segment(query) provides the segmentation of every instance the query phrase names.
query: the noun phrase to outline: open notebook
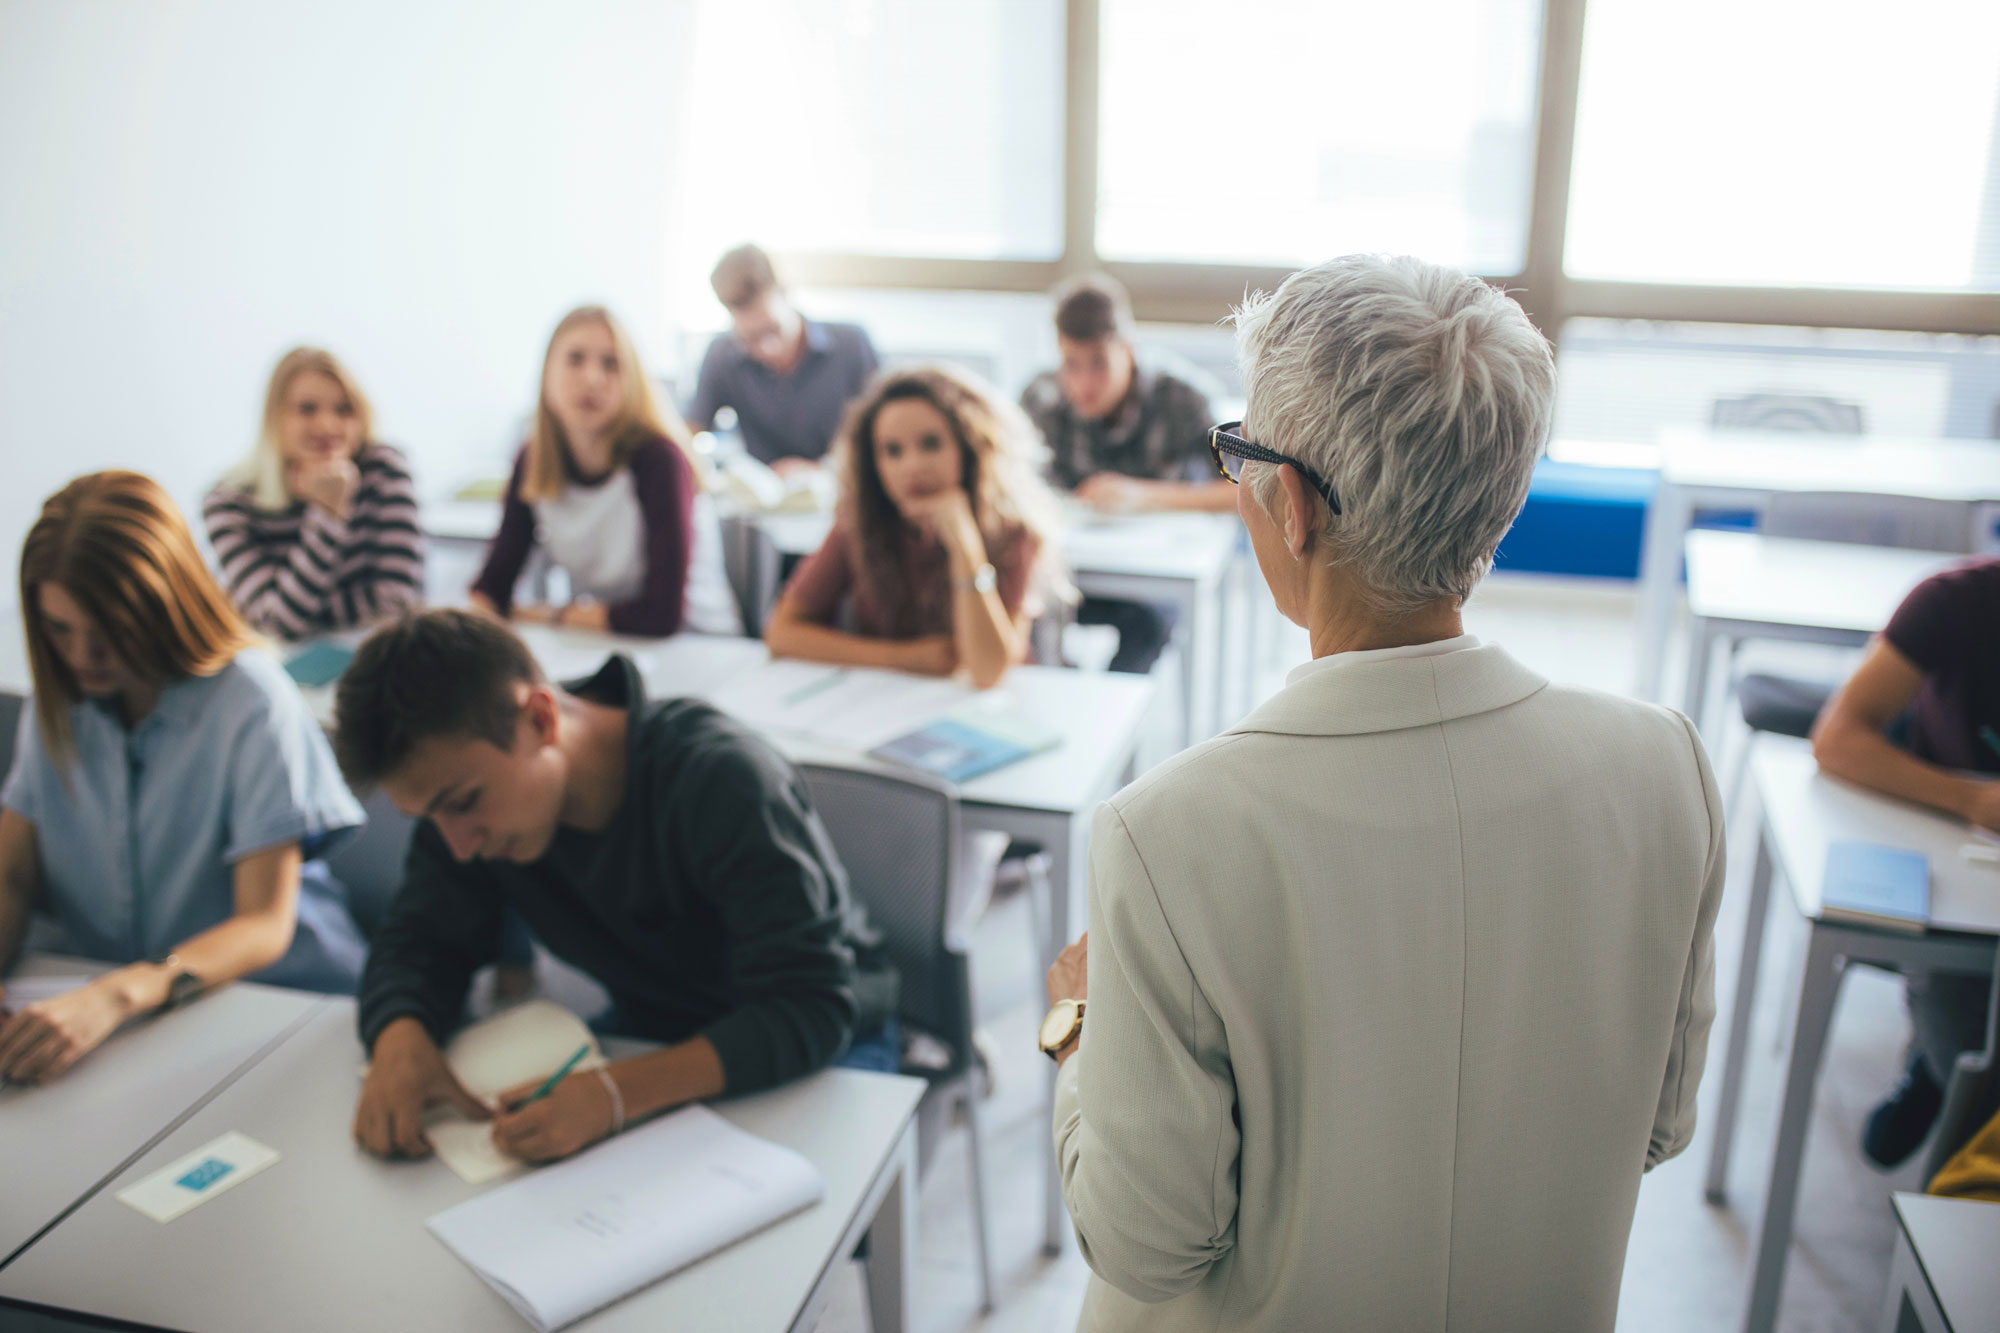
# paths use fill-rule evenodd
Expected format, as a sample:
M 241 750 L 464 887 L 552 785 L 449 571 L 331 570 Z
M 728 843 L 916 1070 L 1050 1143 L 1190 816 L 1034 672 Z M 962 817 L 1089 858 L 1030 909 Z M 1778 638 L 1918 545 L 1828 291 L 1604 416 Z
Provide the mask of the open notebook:
M 815 1166 L 795 1152 L 742 1131 L 706 1107 L 692 1105 L 434 1216 L 428 1228 L 542 1333 L 559 1329 L 821 1200 L 825 1181 Z
M 509 1088 L 544 1079 L 564 1064 L 580 1045 L 589 1047 L 589 1053 L 575 1068 L 585 1071 L 604 1062 L 595 1038 L 581 1019 L 560 1005 L 540 1000 L 525 1002 L 459 1031 L 444 1051 L 447 1064 L 468 1092 L 489 1104 Z M 526 1169 L 522 1162 L 502 1152 L 492 1141 L 490 1122 L 470 1120 L 447 1103 L 432 1108 L 426 1117 L 425 1132 L 437 1156 L 469 1184 L 479 1184 Z

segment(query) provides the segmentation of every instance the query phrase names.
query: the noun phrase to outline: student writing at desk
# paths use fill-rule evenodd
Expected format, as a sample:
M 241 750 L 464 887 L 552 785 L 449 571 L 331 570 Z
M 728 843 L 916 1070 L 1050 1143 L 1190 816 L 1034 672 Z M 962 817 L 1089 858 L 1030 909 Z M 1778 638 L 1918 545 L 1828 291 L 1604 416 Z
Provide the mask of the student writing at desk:
M 1824 771 L 1892 796 L 1929 806 L 1988 830 L 2000 830 L 2000 559 L 1975 560 L 1926 580 L 1906 597 L 1851 677 L 1825 707 L 1812 732 L 1816 758 Z M 1902 1081 L 1870 1114 L 1861 1141 L 1866 1156 L 1885 1169 L 1892 1169 L 1920 1147 L 1941 1107 L 1943 1090 L 1960 1052 L 1984 1044 L 1986 979 L 1954 972 L 1910 976 L 1907 985 L 1914 1036 Z
M 365 948 L 340 889 L 317 858 L 362 821 L 361 811 L 339 778 L 325 738 L 284 670 L 252 644 L 251 632 L 206 570 L 185 522 L 160 486 L 135 472 L 102 472 L 75 480 L 48 501 L 24 543 L 19 575 L 35 698 L 22 715 L 15 761 L 0 800 L 0 975 L 13 965 L 32 905 L 44 892 L 62 926 L 66 951 L 120 965 L 77 990 L 26 1007 L 0 1022 L 0 1077 L 30 1082 L 55 1077 L 109 1036 L 126 1018 L 167 1007 L 237 977 L 320 990 L 352 991 Z
M 763 740 L 720 712 L 690 699 L 648 700 L 634 663 L 615 655 L 588 681 L 552 686 L 512 630 L 485 617 L 441 609 L 386 627 L 363 646 L 338 687 L 336 751 L 354 782 L 380 785 L 401 810 L 420 818 L 401 889 L 372 945 L 358 1003 L 360 1036 L 373 1058 L 353 1124 L 357 1139 L 376 1154 L 425 1155 L 421 1115 L 430 1102 L 447 1099 L 475 1117 L 486 1114 L 448 1072 L 439 1048 L 459 1022 L 473 971 L 496 958 L 504 910 L 514 909 L 551 951 L 602 983 L 615 1003 L 600 1029 L 667 1043 L 662 1050 L 561 1079 L 549 1096 L 497 1116 L 494 1139 L 505 1150 L 529 1161 L 564 1157 L 650 1114 L 692 1100 L 756 1090 L 801 1076 L 836 1059 L 894 1070 L 893 973 L 855 963 L 868 933 L 799 774 Z M 535 1089 L 531 1083 L 501 1098 L 511 1107 Z
M 802 563 L 785 589 L 765 631 L 775 655 L 944 675 L 963 669 L 980 689 L 991 686 L 1030 652 L 1030 627 L 1046 589 L 1061 582 L 1050 551 L 1056 524 L 1053 498 L 1037 474 L 1040 450 L 1020 413 L 958 373 L 941 366 L 889 372 L 851 407 L 833 456 L 842 482 L 835 523 L 822 547 Z M 849 628 L 839 628 L 844 605 Z

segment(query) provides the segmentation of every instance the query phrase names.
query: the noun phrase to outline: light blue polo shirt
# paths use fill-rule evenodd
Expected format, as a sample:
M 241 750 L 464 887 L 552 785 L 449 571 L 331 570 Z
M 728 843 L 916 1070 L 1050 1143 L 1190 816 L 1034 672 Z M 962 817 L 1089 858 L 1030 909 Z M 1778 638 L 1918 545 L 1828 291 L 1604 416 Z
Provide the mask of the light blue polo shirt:
M 296 840 L 307 860 L 294 940 L 286 956 L 255 979 L 308 989 L 353 992 L 365 957 L 365 944 L 347 908 L 344 892 L 319 860 L 362 824 L 363 813 L 341 778 L 326 739 L 293 683 L 276 662 L 258 650 L 245 650 L 215 676 L 182 679 L 164 686 L 154 709 L 128 732 L 111 707 L 89 700 L 68 709 L 76 754 L 65 775 L 48 752 L 32 702 L 22 713 L 14 766 L 0 793 L 0 802 L 35 824 L 43 884 L 73 953 L 121 964 L 157 957 L 234 914 L 233 866 L 253 853 Z

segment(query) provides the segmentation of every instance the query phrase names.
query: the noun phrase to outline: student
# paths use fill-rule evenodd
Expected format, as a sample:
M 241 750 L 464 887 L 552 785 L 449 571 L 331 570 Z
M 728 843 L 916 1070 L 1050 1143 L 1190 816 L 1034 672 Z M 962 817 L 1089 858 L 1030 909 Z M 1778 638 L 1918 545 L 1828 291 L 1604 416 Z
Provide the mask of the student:
M 365 951 L 340 889 L 318 859 L 361 823 L 362 813 L 338 775 L 325 739 L 291 681 L 271 658 L 251 647 L 251 632 L 211 577 L 180 514 L 158 484 L 133 472 L 103 472 L 76 479 L 46 502 L 23 547 L 19 582 L 35 696 L 20 723 L 15 762 L 0 798 L 0 975 L 11 967 L 23 943 L 31 903 L 45 897 L 62 925 L 67 951 L 119 965 L 81 988 L 0 1019 L 0 1077 L 39 1082 L 58 1075 L 130 1017 L 165 1008 L 238 977 L 317 990 L 352 991 Z
M 1968 562 L 1922 582 L 1904 599 L 1882 634 L 1871 643 L 1859 667 L 1824 708 L 1813 730 L 1814 753 L 1823 771 L 1897 798 L 1923 804 L 1988 830 L 2000 830 L 2000 557 Z M 1868 1116 L 1861 1143 L 1867 1156 L 1883 1169 L 1894 1169 L 1923 1143 L 1941 1107 L 1943 1090 L 1960 1052 L 1983 1045 L 1988 983 L 1981 977 L 1956 973 L 1912 974 L 1907 983 L 1914 1034 L 1903 1080 Z
M 951 369 L 930 367 L 889 372 L 850 408 L 833 455 L 842 486 L 834 527 L 820 549 L 802 563 L 785 589 L 766 629 L 767 644 L 775 655 L 944 675 L 964 669 L 979 688 L 987 688 L 1028 654 L 1039 583 L 1060 582 L 1044 565 L 1055 528 L 1053 499 L 1037 474 L 1041 451 L 1027 422 L 1010 406 Z M 839 628 L 845 603 L 849 628 Z
M 711 275 L 712 288 L 731 316 L 733 330 L 710 343 L 687 414 L 696 429 L 709 429 L 722 407 L 735 411 L 746 451 L 782 475 L 815 465 L 827 452 L 847 403 L 863 390 L 879 363 L 866 332 L 858 326 L 807 320 L 794 308 L 766 253 L 752 244 L 725 253 Z
M 505 910 L 517 911 L 552 952 L 600 981 L 615 1003 L 600 1028 L 668 1043 L 659 1051 L 565 1078 L 548 1098 L 496 1117 L 495 1142 L 529 1161 L 566 1156 L 648 1115 L 691 1100 L 746 1093 L 799 1077 L 835 1059 L 857 1031 L 882 1044 L 894 983 L 854 962 L 865 925 L 850 905 L 843 873 L 798 773 L 759 737 L 711 707 L 686 699 L 649 700 L 632 660 L 615 655 L 588 681 L 552 686 L 512 630 L 483 616 L 437 609 L 383 629 L 363 646 L 338 687 L 336 749 L 351 780 L 380 787 L 420 824 L 403 884 L 371 949 L 359 1002 L 360 1037 L 373 1056 L 353 1125 L 357 1140 L 379 1155 L 427 1153 L 420 1121 L 426 1104 L 447 1099 L 477 1117 L 487 1114 L 452 1078 L 439 1052 L 460 1017 L 472 972 L 495 957 Z
M 1055 292 L 1055 322 L 1062 365 L 1031 382 L 1020 401 L 1051 449 L 1056 483 L 1099 511 L 1188 510 L 1234 512 L 1233 487 L 1216 475 L 1206 442 L 1215 417 L 1206 396 L 1187 378 L 1135 352 L 1129 303 L 1117 282 L 1101 275 L 1073 280 Z M 1078 623 L 1112 625 L 1121 639 L 1111 670 L 1149 672 L 1171 636 L 1174 620 L 1171 607 L 1085 597 L 1077 612 Z
M 269 381 L 256 448 L 208 495 L 203 509 L 206 528 L 231 599 L 255 629 L 289 640 L 339 630 L 394 616 L 423 600 L 424 557 L 413 484 L 401 453 L 373 440 L 371 408 L 350 374 L 329 352 L 300 346 L 282 356 Z
M 479 609 L 519 621 L 646 636 L 667 636 L 683 629 L 735 635 L 742 627 L 722 570 L 720 530 L 711 503 L 701 494 L 687 456 L 688 438 L 684 425 L 660 407 L 625 328 L 604 308 L 585 305 L 562 317 L 548 344 L 533 434 L 518 454 L 505 495 L 501 525 L 469 596 Z M 574 596 L 565 606 L 514 605 L 512 593 L 538 538 L 567 575 Z

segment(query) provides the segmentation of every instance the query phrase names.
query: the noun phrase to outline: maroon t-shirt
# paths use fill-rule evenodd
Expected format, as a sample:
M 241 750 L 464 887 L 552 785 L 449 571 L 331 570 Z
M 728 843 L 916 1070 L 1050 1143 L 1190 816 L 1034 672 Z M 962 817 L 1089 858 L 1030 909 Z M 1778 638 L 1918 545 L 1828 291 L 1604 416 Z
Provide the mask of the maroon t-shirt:
M 1926 579 L 1905 598 L 1883 633 L 1886 640 L 1925 675 L 1911 708 L 1910 750 L 1919 758 L 1952 769 L 2000 774 L 2000 557 L 1972 561 Z
M 809 621 L 835 626 L 845 605 L 853 633 L 872 638 L 905 639 L 952 633 L 952 590 L 948 557 L 942 545 L 933 538 L 913 532 L 903 533 L 900 546 L 902 583 L 907 591 L 902 605 L 886 605 L 862 572 L 860 544 L 837 522 L 820 549 L 800 563 L 785 591 Z M 1040 549 L 1039 541 L 1028 528 L 1016 526 L 989 544 L 989 558 L 995 569 L 997 593 L 1008 614 L 1018 616 L 1027 597 Z

